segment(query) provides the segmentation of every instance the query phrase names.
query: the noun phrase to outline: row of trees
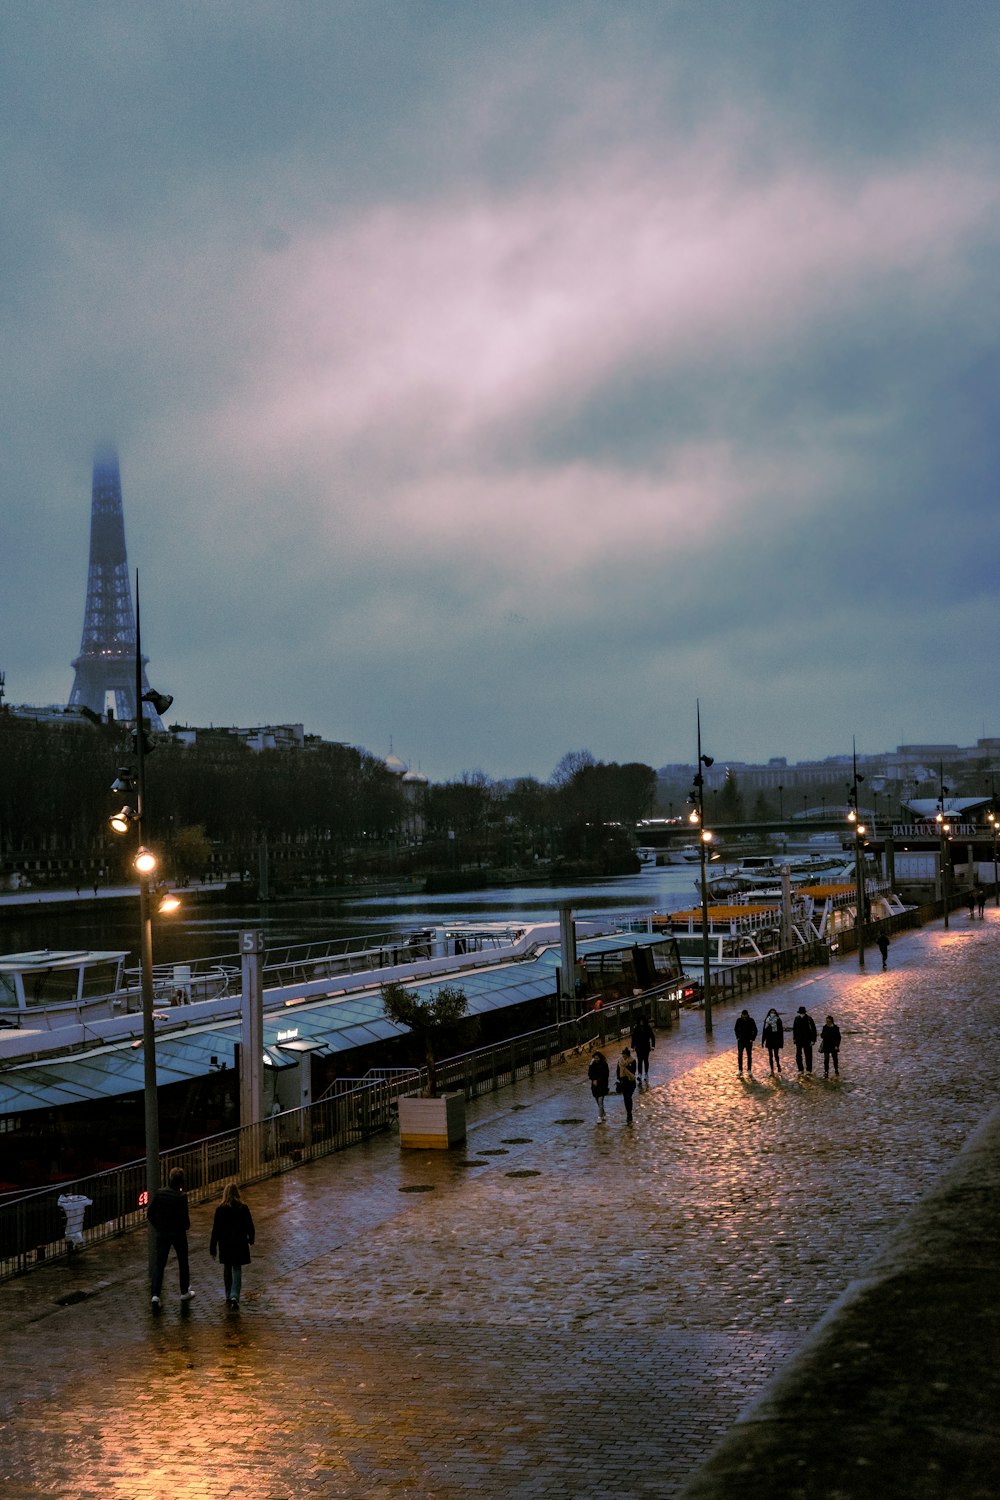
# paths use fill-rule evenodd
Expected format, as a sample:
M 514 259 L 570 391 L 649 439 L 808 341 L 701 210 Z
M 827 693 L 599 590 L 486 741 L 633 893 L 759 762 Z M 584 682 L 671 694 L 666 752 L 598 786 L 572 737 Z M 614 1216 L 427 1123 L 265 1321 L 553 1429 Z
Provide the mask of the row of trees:
M 443 784 L 406 783 L 379 759 L 357 748 L 308 739 L 303 747 L 255 751 L 227 731 L 200 731 L 194 744 L 182 744 L 173 736 L 158 738 L 146 759 L 147 817 L 144 834 L 162 853 L 170 876 L 257 871 L 261 847 L 266 846 L 279 884 L 283 869 L 315 879 L 336 880 L 371 871 L 487 866 L 524 868 L 540 861 L 566 861 L 600 870 L 619 867 L 630 854 L 634 824 L 653 810 L 657 775 L 649 765 L 600 763 L 586 750 L 566 755 L 546 784 L 529 777 L 500 783 L 477 771 Z M 96 874 L 115 880 L 124 873 L 128 840 L 115 839 L 106 822 L 117 804 L 110 788 L 117 771 L 133 763 L 132 735 L 127 725 L 64 723 L 54 726 L 0 712 L 0 855 L 5 873 L 20 868 L 89 880 Z

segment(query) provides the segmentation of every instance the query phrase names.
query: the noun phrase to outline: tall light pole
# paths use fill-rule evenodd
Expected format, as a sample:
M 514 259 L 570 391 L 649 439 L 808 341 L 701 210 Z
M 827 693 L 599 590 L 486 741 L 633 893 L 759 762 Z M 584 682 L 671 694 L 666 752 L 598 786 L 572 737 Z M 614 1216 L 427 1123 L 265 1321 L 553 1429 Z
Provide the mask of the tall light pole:
M 151 878 L 158 866 L 157 856 L 145 846 L 146 789 L 145 784 L 146 724 L 141 706 L 148 701 L 160 716 L 170 708 L 173 698 L 150 689 L 143 694 L 139 587 L 138 572 L 136 582 L 134 776 L 130 768 L 121 769 L 111 790 L 133 794 L 134 806 L 126 805 L 110 819 L 111 826 L 117 833 L 136 832 L 138 847 L 132 864 L 139 877 L 140 956 L 143 1052 L 144 1114 L 147 1204 L 159 1188 L 159 1138 L 153 982 L 151 892 Z
M 992 828 L 993 854 L 995 898 L 995 905 L 1000 907 L 1000 882 L 998 882 L 998 818 L 995 812 L 991 810 L 986 817 Z
M 707 853 L 713 837 L 711 832 L 705 828 L 704 811 L 704 777 L 702 767 L 709 768 L 714 762 L 713 757 L 702 753 L 700 722 L 700 700 L 696 703 L 697 717 L 697 766 L 690 800 L 694 806 L 689 820 L 699 826 L 699 843 L 703 940 L 703 999 L 706 1034 L 711 1034 L 713 1028 L 712 1013 L 707 874 Z
M 856 898 L 856 931 L 859 968 L 865 968 L 865 929 L 867 897 L 864 874 L 863 854 L 865 829 L 860 821 L 858 788 L 864 777 L 857 771 L 856 740 L 852 745 L 852 782 L 848 789 L 849 810 L 847 819 L 852 825 L 854 833 L 854 851 Z
M 942 899 L 944 910 L 944 928 L 949 928 L 950 879 L 951 865 L 949 843 L 950 826 L 945 809 L 945 799 L 950 789 L 943 784 L 943 764 L 939 769 L 939 795 L 935 820 L 938 825 L 940 842 L 939 847 L 939 859 Z

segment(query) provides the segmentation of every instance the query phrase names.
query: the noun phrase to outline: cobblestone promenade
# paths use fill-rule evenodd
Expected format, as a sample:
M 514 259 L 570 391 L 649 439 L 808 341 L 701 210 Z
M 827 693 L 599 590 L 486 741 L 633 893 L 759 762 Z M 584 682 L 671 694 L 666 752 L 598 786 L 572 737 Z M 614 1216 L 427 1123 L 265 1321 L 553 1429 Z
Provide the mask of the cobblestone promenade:
M 732 1007 L 717 1007 L 714 1041 L 706 1041 L 699 1013 L 661 1036 L 631 1130 L 615 1097 L 599 1126 L 581 1058 L 472 1106 L 467 1152 L 401 1154 L 392 1137 L 248 1189 L 259 1237 L 239 1314 L 225 1312 L 220 1269 L 207 1255 L 212 1205 L 193 1209 L 193 1304 L 181 1307 L 171 1260 L 162 1315 L 149 1313 L 143 1234 L 130 1236 L 0 1286 L 2 1342 L 0 1496 L 135 1500 L 297 1500 L 301 1497 L 671 1496 L 949 1162 L 995 1099 L 999 913 L 990 907 L 983 922 L 962 916 L 895 940 L 886 974 L 874 949 L 862 974 L 854 956 L 766 991 L 748 1005 L 758 1022 L 773 1003 L 787 1022 L 804 1003 L 819 1024 L 832 1011 L 844 1033 L 840 1081 L 798 1077 L 788 1042 L 782 1078 L 772 1081 L 757 1048 L 753 1081 L 737 1078 Z

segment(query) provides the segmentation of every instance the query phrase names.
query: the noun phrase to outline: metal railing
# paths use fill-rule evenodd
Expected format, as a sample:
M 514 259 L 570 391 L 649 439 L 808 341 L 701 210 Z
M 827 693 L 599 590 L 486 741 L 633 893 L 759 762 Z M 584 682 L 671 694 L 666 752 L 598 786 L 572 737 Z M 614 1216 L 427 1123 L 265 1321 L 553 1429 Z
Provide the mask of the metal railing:
M 360 1079 L 338 1079 L 322 1097 L 307 1106 L 160 1153 L 160 1176 L 164 1183 L 175 1166 L 183 1169 L 189 1199 L 196 1203 L 217 1195 L 222 1184 L 234 1178 L 249 1184 L 387 1132 L 396 1122 L 398 1097 L 422 1093 L 426 1085 L 426 1072 L 412 1069 L 374 1069 Z M 138 1227 L 146 1221 L 145 1160 L 0 1200 L 0 1280 L 24 1273 L 45 1262 Z M 581 1016 L 440 1062 L 436 1067 L 441 1091 L 462 1091 L 469 1100 L 504 1087 L 541 1069 L 553 1068 L 569 1054 L 625 1035 L 642 1009 L 662 1028 L 672 1025 L 678 1014 L 675 979 L 669 985 L 588 1011 Z M 70 1237 L 76 1213 L 78 1239 Z
M 177 1166 L 183 1169 L 190 1199 L 195 1203 L 216 1195 L 222 1184 L 234 1177 L 245 1183 L 264 1179 L 386 1132 L 396 1123 L 398 1097 L 422 1093 L 427 1081 L 423 1069 L 372 1069 L 361 1079 L 339 1079 L 313 1104 L 161 1153 L 161 1181 Z M 42 1262 L 74 1253 L 76 1248 L 127 1232 L 145 1223 L 145 1160 L 0 1200 L 0 1279 L 27 1272 Z M 441 1091 L 460 1091 L 471 1100 L 557 1065 L 568 1055 L 613 1042 L 629 1032 L 640 1011 L 646 1011 L 661 1030 L 677 1020 L 681 985 L 675 978 L 642 994 L 600 1004 L 574 1018 L 439 1062 L 436 1070 Z M 773 952 L 758 959 L 712 971 L 712 1003 L 734 1002 L 801 969 L 830 963 L 831 944 L 816 942 Z M 940 902 L 930 908 L 910 909 L 865 929 L 873 937 L 880 926 L 895 932 L 941 915 Z M 67 1238 L 74 1206 L 79 1222 L 79 1241 Z M 839 952 L 851 949 L 852 929 L 839 934 Z

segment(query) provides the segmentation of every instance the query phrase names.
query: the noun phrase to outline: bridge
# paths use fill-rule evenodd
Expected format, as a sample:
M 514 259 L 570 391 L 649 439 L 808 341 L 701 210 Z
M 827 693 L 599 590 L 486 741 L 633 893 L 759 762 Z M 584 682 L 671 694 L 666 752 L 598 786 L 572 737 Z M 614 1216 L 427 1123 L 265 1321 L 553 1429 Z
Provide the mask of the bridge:
M 843 811 L 835 810 L 814 816 L 810 813 L 784 819 L 727 823 L 709 821 L 712 833 L 720 842 L 781 837 L 798 838 L 818 833 L 830 833 L 846 839 L 850 839 L 851 829 L 846 806 Z M 654 820 L 640 821 L 634 828 L 635 838 L 642 846 L 663 848 L 690 841 L 697 836 L 696 826 L 682 820 Z M 869 810 L 861 809 L 861 819 L 871 828 L 874 816 Z

